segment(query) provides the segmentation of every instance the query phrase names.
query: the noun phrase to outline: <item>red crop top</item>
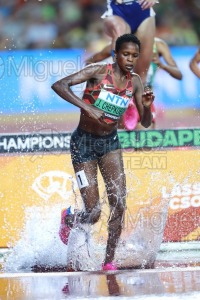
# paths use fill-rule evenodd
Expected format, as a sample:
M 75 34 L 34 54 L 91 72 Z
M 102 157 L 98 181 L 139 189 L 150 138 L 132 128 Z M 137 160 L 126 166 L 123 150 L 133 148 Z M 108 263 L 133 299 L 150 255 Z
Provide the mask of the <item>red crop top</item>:
M 113 77 L 113 73 L 112 64 L 107 65 L 106 73 L 104 77 L 100 83 L 93 88 L 86 88 L 82 98 L 85 103 L 93 105 L 98 108 L 104 111 L 105 115 L 104 122 L 110 123 L 117 122 L 121 116 L 125 111 L 127 109 L 130 102 L 133 98 L 133 88 L 131 75 L 129 74 L 127 79 L 126 88 L 119 90 L 115 85 Z

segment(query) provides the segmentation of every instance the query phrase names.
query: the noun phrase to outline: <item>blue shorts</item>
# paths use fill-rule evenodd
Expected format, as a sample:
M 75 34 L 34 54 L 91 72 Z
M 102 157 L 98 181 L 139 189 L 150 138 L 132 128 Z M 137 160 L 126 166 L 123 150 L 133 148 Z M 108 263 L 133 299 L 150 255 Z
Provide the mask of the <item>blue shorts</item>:
M 128 23 L 131 28 L 131 33 L 135 33 L 142 22 L 146 19 L 152 16 L 155 16 L 155 12 L 152 8 L 143 10 L 142 11 L 141 6 L 138 2 L 134 1 L 130 1 L 124 0 L 125 3 L 119 4 L 115 2 L 117 1 L 110 1 L 110 4 L 108 4 L 108 9 L 102 16 L 102 18 L 105 18 L 109 16 L 115 15 L 120 17 L 127 23 Z
M 79 128 L 77 128 L 72 134 L 70 142 L 70 149 L 72 161 L 73 164 L 77 164 L 93 160 L 97 160 L 103 156 L 104 155 L 110 152 L 121 148 L 119 140 L 117 133 L 117 130 L 115 130 L 111 134 L 103 136 L 100 136 L 94 135 L 83 130 Z

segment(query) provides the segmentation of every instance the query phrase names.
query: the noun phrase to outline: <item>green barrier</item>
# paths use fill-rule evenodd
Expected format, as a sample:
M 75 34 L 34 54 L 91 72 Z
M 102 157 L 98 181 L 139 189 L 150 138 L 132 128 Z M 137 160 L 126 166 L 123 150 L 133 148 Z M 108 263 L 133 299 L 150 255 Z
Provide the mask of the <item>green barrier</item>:
M 165 148 L 182 147 L 196 147 L 200 146 L 200 128 L 195 128 L 193 129 L 176 129 L 154 130 L 128 131 L 119 131 L 118 135 L 123 149 L 132 148 L 140 149 L 145 147 L 146 148 L 157 148 L 161 149 Z M 69 149 L 71 134 L 70 132 L 52 132 L 50 133 L 38 132 L 36 133 L 22 134 L 0 135 L 0 153 L 19 153 L 42 152 L 61 152 L 68 151 Z
M 177 129 L 155 130 L 132 131 L 122 131 L 118 132 L 119 138 L 123 148 L 135 148 L 139 149 L 144 147 L 151 148 L 159 148 L 178 147 L 189 146 L 193 147 L 196 146 L 200 146 L 200 131 L 199 127 L 194 129 Z

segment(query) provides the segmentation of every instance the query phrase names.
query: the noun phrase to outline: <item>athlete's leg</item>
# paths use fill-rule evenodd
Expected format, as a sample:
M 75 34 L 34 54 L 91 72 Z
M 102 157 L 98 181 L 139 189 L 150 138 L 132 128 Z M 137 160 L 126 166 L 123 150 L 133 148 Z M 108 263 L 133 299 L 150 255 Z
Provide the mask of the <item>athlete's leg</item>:
M 148 68 L 149 70 L 150 63 L 152 59 L 153 53 L 153 46 L 155 34 L 155 17 L 150 17 L 146 19 L 145 19 L 138 28 L 135 34 L 137 36 L 141 43 L 141 49 L 140 56 L 138 60 L 137 64 L 134 70 L 134 72 L 139 74 L 142 80 L 143 84 L 145 84 Z
M 122 155 L 120 149 L 110 152 L 102 157 L 99 161 L 99 167 L 103 177 L 106 187 L 109 205 L 110 207 L 110 214 L 108 222 L 108 237 L 106 250 L 105 263 L 106 264 L 113 261 L 117 244 L 122 230 L 126 205 L 126 182 L 123 163 Z
M 91 161 L 90 161 L 74 165 L 74 169 L 82 198 L 84 203 L 85 208 L 82 212 L 78 213 L 78 222 L 82 223 L 93 224 L 97 222 L 99 220 L 101 212 L 99 197 L 98 185 L 97 178 L 97 160 L 93 160 Z
M 115 43 L 117 38 L 122 35 L 127 33 L 131 33 L 131 29 L 130 27 L 121 17 L 117 16 L 108 16 L 110 17 L 106 17 L 103 21 L 104 21 L 104 31 L 112 40 L 112 49 L 115 49 Z

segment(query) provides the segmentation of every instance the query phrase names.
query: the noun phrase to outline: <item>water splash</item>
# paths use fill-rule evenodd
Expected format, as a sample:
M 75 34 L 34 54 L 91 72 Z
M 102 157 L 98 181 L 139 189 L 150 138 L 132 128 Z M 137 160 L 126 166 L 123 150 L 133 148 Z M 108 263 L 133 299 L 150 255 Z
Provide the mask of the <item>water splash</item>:
M 35 265 L 42 265 L 53 266 L 66 265 L 67 257 L 67 246 L 63 245 L 60 239 L 58 234 L 60 223 L 60 216 L 61 208 L 60 204 L 55 206 L 51 207 L 44 206 L 46 207 L 30 207 L 25 210 L 25 224 L 24 229 L 21 234 L 21 238 L 13 248 L 6 261 L 4 268 L 5 272 L 17 272 L 21 270 L 29 271 Z
M 100 270 L 105 254 L 106 243 L 104 238 L 96 240 L 94 237 L 94 231 L 93 226 L 87 225 L 76 226 L 71 232 L 69 239 L 68 246 L 64 245 L 59 238 L 60 215 L 61 209 L 60 204 L 52 207 L 30 207 L 26 209 L 25 226 L 20 239 L 8 256 L 4 268 L 4 272 L 12 272 L 27 271 L 31 270 L 33 266 L 64 267 L 70 267 L 75 270 L 93 271 Z M 143 210 L 142 221 L 138 222 L 127 237 L 121 239 L 116 250 L 115 260 L 117 265 L 122 268 L 140 266 L 144 266 L 153 262 L 160 247 L 162 241 L 163 231 L 163 226 L 159 234 L 153 227 L 153 225 L 145 215 Z M 163 202 L 158 207 L 153 209 L 151 215 L 157 211 L 161 214 L 161 209 L 164 227 L 167 214 L 167 204 L 163 210 Z M 99 232 L 99 235 L 104 235 L 104 232 Z

